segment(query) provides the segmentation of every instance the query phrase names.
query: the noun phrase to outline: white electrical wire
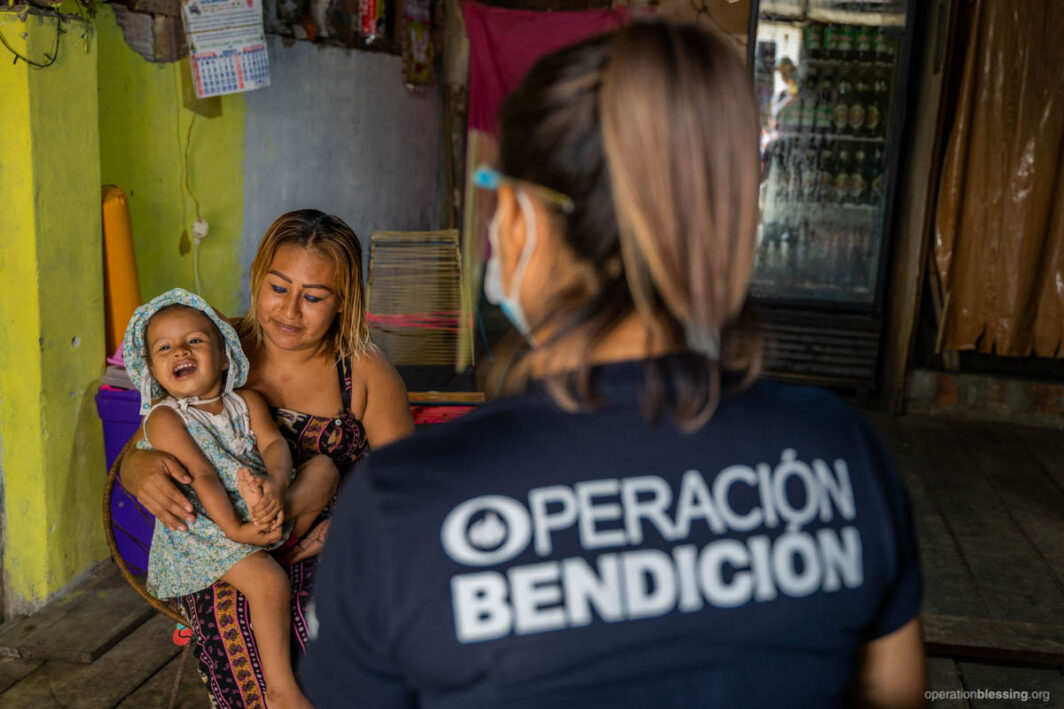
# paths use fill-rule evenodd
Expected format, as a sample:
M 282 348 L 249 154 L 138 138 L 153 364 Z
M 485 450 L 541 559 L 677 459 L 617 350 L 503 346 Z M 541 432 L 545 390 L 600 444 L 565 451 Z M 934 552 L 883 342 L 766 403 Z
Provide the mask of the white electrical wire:
M 200 239 L 194 238 L 192 244 L 194 279 L 194 287 L 197 294 L 202 296 L 202 290 L 199 273 L 198 258 Z
M 202 288 L 199 273 L 198 257 L 200 244 L 209 232 L 209 225 L 205 220 L 197 219 L 192 226 L 192 243 L 193 259 L 194 281 L 195 292 L 202 296 Z

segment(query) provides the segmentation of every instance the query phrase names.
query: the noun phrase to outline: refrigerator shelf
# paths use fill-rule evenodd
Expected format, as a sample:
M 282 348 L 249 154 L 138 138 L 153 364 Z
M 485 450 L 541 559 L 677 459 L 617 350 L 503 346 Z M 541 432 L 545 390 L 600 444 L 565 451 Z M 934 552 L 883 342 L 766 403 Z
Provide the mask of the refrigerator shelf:
M 854 4 L 845 2 L 828 4 L 814 1 L 809 8 L 804 2 L 774 2 L 763 0 L 759 7 L 759 19 L 764 21 L 799 24 L 808 22 L 902 28 L 907 24 L 904 10 L 898 8 L 898 3 L 880 3 L 881 7 L 877 9 L 863 8 L 857 10 L 846 6 Z
M 809 20 L 819 22 L 853 25 L 862 25 L 904 28 L 906 21 L 905 12 L 871 12 L 858 10 L 840 9 L 825 7 L 809 8 L 806 16 Z
M 896 63 L 885 61 L 842 58 L 823 58 L 803 57 L 802 61 L 813 66 L 837 66 L 858 67 L 864 69 L 871 69 L 893 70 Z
M 784 128 L 779 131 L 781 138 L 797 138 L 801 139 L 810 138 L 825 139 L 839 141 L 859 143 L 876 143 L 881 144 L 887 142 L 883 136 L 864 136 L 841 133 L 824 133 L 810 132 L 799 130 L 788 130 Z

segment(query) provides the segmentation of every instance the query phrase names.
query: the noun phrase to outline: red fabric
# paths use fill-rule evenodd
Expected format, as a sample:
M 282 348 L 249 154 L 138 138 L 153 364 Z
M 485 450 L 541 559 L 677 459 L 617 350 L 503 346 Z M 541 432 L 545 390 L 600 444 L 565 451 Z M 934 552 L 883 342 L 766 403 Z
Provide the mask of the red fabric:
M 471 412 L 477 408 L 476 406 L 446 405 L 441 406 L 423 405 L 415 405 L 411 404 L 410 408 L 415 425 L 445 423 L 460 417 Z
M 626 8 L 571 12 L 541 12 L 490 7 L 467 1 L 462 4 L 466 30 L 470 43 L 470 62 L 468 128 L 494 133 L 496 115 L 503 100 L 539 58 L 557 49 L 626 23 L 630 16 Z

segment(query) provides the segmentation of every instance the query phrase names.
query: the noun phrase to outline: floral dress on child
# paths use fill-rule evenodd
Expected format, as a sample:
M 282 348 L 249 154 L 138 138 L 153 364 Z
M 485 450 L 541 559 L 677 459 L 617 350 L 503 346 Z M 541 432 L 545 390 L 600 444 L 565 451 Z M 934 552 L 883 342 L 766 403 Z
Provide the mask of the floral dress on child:
M 147 582 L 148 591 L 159 598 L 184 596 L 209 587 L 239 561 L 259 550 L 276 548 L 282 542 L 266 547 L 244 544 L 231 540 L 208 516 L 191 485 L 180 485 L 181 489 L 195 510 L 196 516 L 186 532 L 172 530 L 157 520 L 150 549 Z M 242 520 L 250 521 L 248 509 L 237 488 L 237 473 L 240 468 L 248 468 L 253 475 L 266 475 L 265 465 L 256 447 L 256 441 L 250 425 L 248 408 L 243 398 L 233 391 L 222 395 L 223 411 L 213 414 L 170 396 L 153 405 L 151 411 L 163 406 L 173 409 L 182 419 L 190 435 L 216 471 L 234 509 Z M 146 435 L 138 444 L 138 448 L 153 449 Z M 292 525 L 285 523 L 285 535 Z

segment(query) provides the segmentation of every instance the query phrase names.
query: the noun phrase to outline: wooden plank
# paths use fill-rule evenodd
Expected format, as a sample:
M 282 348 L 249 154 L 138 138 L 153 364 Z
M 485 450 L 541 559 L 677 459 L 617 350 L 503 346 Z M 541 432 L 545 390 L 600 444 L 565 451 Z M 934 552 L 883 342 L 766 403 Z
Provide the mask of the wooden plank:
M 974 578 L 978 593 L 995 619 L 1038 623 L 1047 617 L 1064 617 L 1064 600 L 1042 557 L 1026 538 L 999 497 L 993 484 L 986 478 L 976 460 L 981 446 L 958 434 L 970 423 L 919 417 L 905 417 L 900 430 L 903 437 L 913 443 L 923 463 L 921 470 L 926 484 L 961 553 L 964 562 Z
M 0 692 L 4 691 L 37 669 L 45 663 L 41 660 L 24 660 L 13 658 L 0 658 Z
M 19 708 L 49 709 L 53 707 L 68 709 L 95 709 L 114 706 L 136 689 L 177 654 L 179 650 L 170 639 L 174 622 L 161 615 L 157 614 L 91 664 L 82 664 L 55 660 L 51 661 L 0 695 L 0 709 Z
M 112 564 L 106 564 L 93 574 L 76 590 L 67 596 L 50 604 L 40 611 L 24 618 L 0 626 L 0 656 L 28 659 L 61 659 L 66 661 L 88 663 L 93 661 L 156 613 L 125 582 Z
M 475 404 L 484 403 L 485 397 L 484 392 L 457 392 L 435 391 L 408 392 L 408 401 L 413 404 L 427 404 L 431 403 L 448 404 Z
M 979 691 L 1001 693 L 996 696 L 973 696 L 969 701 L 972 709 L 1000 709 L 1004 707 L 1064 707 L 1064 676 L 1057 670 L 961 661 L 958 665 L 966 689 L 973 693 Z M 935 709 L 940 709 L 936 702 Z
M 927 653 L 932 656 L 979 659 L 1001 662 L 1013 662 L 1035 666 L 1058 667 L 1064 664 L 1064 626 L 1045 623 L 1033 623 L 931 614 L 922 614 L 921 620 Z
M 971 709 L 968 701 L 962 698 L 963 695 L 957 695 L 953 698 L 940 698 L 935 696 L 934 692 L 956 692 L 963 691 L 964 687 L 957 661 L 950 658 L 927 658 L 928 689 L 932 693 L 933 705 L 935 709 Z
M 180 654 L 171 661 L 119 704 L 117 709 L 142 709 L 146 707 L 168 707 L 175 678 L 183 660 L 184 664 L 175 705 L 175 709 L 211 709 L 210 701 L 206 688 L 197 671 L 195 658 L 191 653 L 187 656 Z
M 1049 608 L 1045 609 L 1050 617 L 1064 618 L 1064 493 L 1053 481 L 1039 463 L 1033 458 L 1013 427 L 998 425 L 976 424 L 966 428 L 963 439 L 974 450 L 979 450 L 975 463 L 994 487 L 1016 525 L 1041 557 L 1046 571 L 1055 582 L 1061 601 L 1057 615 Z
M 976 581 L 963 559 L 961 552 L 939 508 L 939 504 L 928 488 L 922 468 L 927 462 L 910 442 L 902 437 L 898 420 L 888 414 L 866 413 L 866 417 L 874 426 L 893 457 L 910 497 L 924 583 L 924 612 L 959 616 L 990 617 L 990 611 L 976 589 Z

